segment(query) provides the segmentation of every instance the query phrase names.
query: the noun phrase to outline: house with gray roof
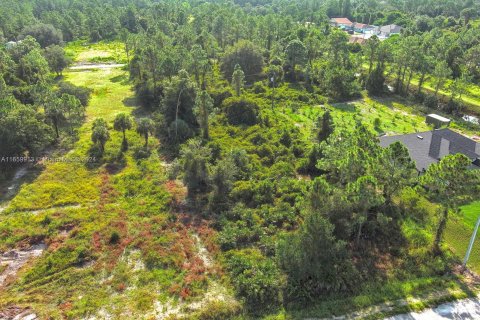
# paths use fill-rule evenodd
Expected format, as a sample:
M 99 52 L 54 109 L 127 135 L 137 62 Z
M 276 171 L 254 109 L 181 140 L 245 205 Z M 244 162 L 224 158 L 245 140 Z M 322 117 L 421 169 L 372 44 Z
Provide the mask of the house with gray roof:
M 441 159 L 448 155 L 461 153 L 471 159 L 472 163 L 471 169 L 480 169 L 480 144 L 473 140 L 447 128 L 424 132 L 393 136 L 388 136 L 380 137 L 380 146 L 386 147 L 395 142 L 400 142 L 406 146 L 412 159 L 416 163 L 416 167 L 419 172 L 425 171 L 431 164 L 436 163 Z
M 402 27 L 397 25 L 391 24 L 392 25 L 381 26 L 378 31 L 379 32 L 379 36 L 384 37 L 389 37 L 392 35 L 396 34 L 400 34 Z

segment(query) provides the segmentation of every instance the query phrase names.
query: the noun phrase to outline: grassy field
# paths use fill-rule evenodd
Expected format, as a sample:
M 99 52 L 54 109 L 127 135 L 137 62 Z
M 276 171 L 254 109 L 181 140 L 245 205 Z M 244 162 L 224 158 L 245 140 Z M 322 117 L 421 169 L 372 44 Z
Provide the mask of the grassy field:
M 477 218 L 480 214 L 480 202 L 476 202 L 462 207 L 459 216 L 453 216 L 448 225 L 447 226 L 445 237 L 446 242 L 449 247 L 458 257 L 463 259 L 469 244 L 470 240 Z M 477 235 L 468 264 L 469 267 L 475 272 L 480 273 L 480 236 Z
M 0 217 L 0 250 L 40 243 L 46 244 L 47 248 L 41 257 L 18 273 L 19 279 L 0 292 L 0 309 L 13 305 L 32 308 L 40 318 L 80 318 L 93 316 L 118 318 L 162 315 L 169 310 L 179 313 L 184 311 L 185 303 L 197 300 L 212 287 L 217 288 L 220 279 L 213 270 L 217 265 L 207 267 L 198 256 L 198 244 L 192 234 L 198 234 L 201 240 L 209 228 L 202 225 L 198 231 L 178 222 L 171 212 L 172 192 L 181 197 L 184 191 L 174 181 L 166 181 L 164 166 L 157 153 L 158 141 L 152 137 L 150 143 L 150 155 L 143 159 L 136 159 L 134 153 L 143 147 L 143 139 L 133 130 L 128 130 L 129 151 L 120 153 L 122 134 L 113 130 L 113 119 L 120 111 L 134 115 L 135 102 L 126 71 L 116 68 L 97 70 L 65 72 L 65 81 L 94 89 L 85 122 L 79 131 L 79 138 L 73 149 L 66 154 L 67 158 L 88 157 L 92 143 L 90 139 L 92 120 L 102 117 L 109 123 L 111 139 L 107 144 L 103 158 L 110 163 L 107 167 L 98 158 L 93 163 L 79 162 L 46 163 L 43 172 L 33 181 L 24 184 Z M 81 51 L 77 59 L 89 59 L 98 55 L 96 45 L 93 51 Z M 223 284 L 218 295 L 226 295 Z M 236 306 L 230 300 L 229 306 Z M 197 308 L 205 306 L 201 302 Z
M 318 117 L 323 114 L 326 109 L 329 109 L 332 113 L 335 123 L 341 126 L 352 126 L 356 120 L 360 120 L 364 123 L 368 125 L 379 134 L 386 134 L 391 135 L 425 131 L 431 130 L 425 122 L 425 117 L 420 113 L 415 111 L 413 107 L 408 105 L 396 98 L 371 98 L 367 96 L 354 102 L 344 103 L 336 103 L 324 106 L 310 106 L 306 105 L 302 106 L 297 109 L 290 108 L 286 108 L 281 111 L 301 126 L 307 129 L 312 129 Z M 312 131 L 308 130 L 309 134 Z
M 73 163 L 58 162 L 47 166 L 42 175 L 33 183 L 22 188 L 18 196 L 12 201 L 8 210 L 17 211 L 38 209 L 71 204 L 85 204 L 98 201 L 100 180 L 98 170 L 89 170 L 83 162 Z M 124 112 L 130 113 L 134 108 L 124 105 L 122 101 L 132 96 L 130 88 L 116 79 L 123 78 L 127 75 L 124 71 L 117 69 L 106 69 L 92 72 L 71 72 L 65 74 L 65 80 L 80 85 L 94 89 L 90 105 L 87 110 L 87 118 L 85 124 L 79 129 L 79 139 L 74 150 L 70 151 L 67 156 L 73 158 L 77 157 L 84 158 L 89 156 L 88 151 L 91 145 L 90 137 L 92 121 L 96 118 L 102 117 L 111 123 L 117 113 Z M 108 144 L 106 154 L 114 154 L 119 148 L 120 133 L 112 132 L 112 142 Z M 130 131 L 127 136 L 133 141 L 140 141 L 138 136 Z
M 127 57 L 125 51 L 125 47 L 123 43 L 119 41 L 101 42 L 92 44 L 84 40 L 80 40 L 68 43 L 65 49 L 67 54 L 76 62 L 80 62 L 87 63 L 85 62 L 95 63 L 108 62 L 123 63 L 127 63 Z

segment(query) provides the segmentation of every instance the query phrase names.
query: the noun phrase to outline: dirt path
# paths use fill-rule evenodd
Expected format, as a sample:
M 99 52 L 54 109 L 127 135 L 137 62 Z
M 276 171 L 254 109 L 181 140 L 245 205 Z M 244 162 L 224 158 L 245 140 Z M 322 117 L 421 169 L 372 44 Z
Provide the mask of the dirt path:
M 198 234 L 194 233 L 192 237 L 193 237 L 196 243 L 199 258 L 203 261 L 205 267 L 207 268 L 211 268 L 213 264 L 212 262 L 212 258 L 209 252 L 201 240 Z
M 125 64 L 121 64 L 111 63 L 112 64 L 106 63 L 78 63 L 68 69 L 70 70 L 84 70 L 102 69 L 117 68 L 121 68 L 125 66 Z
M 78 209 L 82 207 L 82 205 L 78 204 L 71 204 L 73 205 L 56 206 L 47 208 L 32 210 L 25 210 L 17 211 L 23 213 L 28 213 L 34 215 L 45 212 L 50 210 L 61 209 Z
M 23 166 L 19 168 L 18 168 L 15 173 L 10 182 L 10 184 L 7 188 L 7 191 L 1 196 L 0 197 L 0 213 L 2 213 L 8 206 L 8 200 L 14 196 L 16 191 L 19 187 L 19 180 L 25 176 L 28 173 L 29 169 L 27 166 Z M 4 202 L 2 204 L 2 201 L 6 201 Z
M 16 190 L 19 186 L 18 181 L 25 176 L 28 172 L 28 167 L 26 166 L 21 166 L 21 167 L 17 169 L 15 173 L 10 182 L 10 184 L 7 188 L 7 190 L 4 195 L 0 197 L 0 201 L 3 200 L 7 200 L 11 198 L 14 194 Z
M 456 291 L 448 290 L 441 290 L 435 291 L 419 296 L 387 302 L 371 306 L 345 315 L 329 318 L 322 319 L 320 320 L 328 320 L 366 319 L 388 313 L 393 314 L 396 309 L 414 304 L 435 305 L 437 301 L 445 301 L 450 300 L 457 294 L 465 294 L 465 291 L 457 289 Z M 480 301 L 477 297 L 473 297 L 442 304 L 436 307 L 428 308 L 423 311 L 397 315 L 386 319 L 387 320 L 404 320 L 457 319 L 480 319 Z M 453 266 L 453 273 L 459 277 L 466 286 L 469 293 L 477 292 L 480 282 L 480 276 L 468 269 L 465 272 L 460 265 Z
M 42 243 L 34 246 L 27 250 L 12 250 L 5 253 L 0 256 L 0 270 L 5 268 L 0 274 L 0 287 L 2 287 L 5 283 L 8 278 L 15 277 L 18 271 L 32 258 L 39 257 L 46 248 L 46 245 Z
M 0 311 L 0 319 L 5 320 L 3 319 L 14 320 L 34 320 L 38 319 L 37 315 L 32 313 L 30 309 L 26 308 L 16 307 L 18 306 L 13 306 L 11 307 L 10 307 Z

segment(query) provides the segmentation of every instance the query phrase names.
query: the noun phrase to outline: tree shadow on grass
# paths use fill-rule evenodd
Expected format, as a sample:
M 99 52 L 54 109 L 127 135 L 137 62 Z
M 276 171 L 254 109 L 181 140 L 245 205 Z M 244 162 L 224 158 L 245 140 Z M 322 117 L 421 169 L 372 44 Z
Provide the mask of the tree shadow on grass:
M 374 104 L 378 104 L 383 105 L 389 108 L 390 109 L 394 109 L 393 102 L 395 100 L 390 97 L 372 96 L 370 98 L 373 102 Z
M 138 107 L 132 112 L 132 116 L 137 120 L 138 120 L 141 118 L 146 118 L 144 117 L 150 118 L 152 115 L 152 111 L 149 110 L 142 107 Z
M 130 81 L 128 75 L 126 74 L 123 74 L 110 78 L 110 81 L 114 83 L 119 83 L 123 85 L 128 85 Z
M 395 109 L 395 106 L 392 104 L 395 103 L 395 102 L 410 107 L 415 104 L 415 103 L 409 100 L 404 97 L 394 94 L 393 95 L 377 96 L 370 96 L 370 99 L 375 103 L 377 103 L 386 106 L 391 109 Z
M 0 181 L 0 208 L 7 204 L 7 202 L 13 199 L 18 194 L 22 187 L 24 185 L 32 183 L 38 178 L 45 168 L 45 166 L 38 164 L 26 164 L 18 167 L 8 168 L 9 171 L 6 175 L 6 179 Z
M 128 97 L 124 99 L 123 98 L 122 102 L 125 106 L 130 107 L 138 107 L 138 101 L 136 97 Z
M 90 148 L 88 152 L 89 156 L 96 161 L 91 161 L 86 163 L 85 165 L 87 169 L 91 170 L 98 169 L 104 165 L 109 174 L 115 174 L 123 170 L 127 165 L 124 153 L 125 151 L 119 150 L 117 154 L 113 157 L 106 154 L 99 149 L 99 146 L 94 144 Z
M 357 108 L 354 104 L 350 103 L 335 103 L 337 104 L 332 104 L 331 106 L 336 109 L 341 111 L 355 113 L 357 112 Z

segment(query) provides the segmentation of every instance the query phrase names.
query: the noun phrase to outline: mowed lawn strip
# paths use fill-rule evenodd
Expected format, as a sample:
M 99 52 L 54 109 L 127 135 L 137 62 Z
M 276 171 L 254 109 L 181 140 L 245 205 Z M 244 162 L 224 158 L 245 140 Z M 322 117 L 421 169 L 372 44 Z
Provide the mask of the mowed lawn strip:
M 23 186 L 19 193 L 12 201 L 8 210 L 18 211 L 42 209 L 72 204 L 85 204 L 97 201 L 99 196 L 99 183 L 98 168 L 89 169 L 85 162 L 90 157 L 89 152 L 91 144 L 91 124 L 97 118 L 104 118 L 110 125 L 116 115 L 122 112 L 131 113 L 133 108 L 125 105 L 122 101 L 132 97 L 133 93 L 128 85 L 123 81 L 126 76 L 126 71 L 112 68 L 85 72 L 65 72 L 65 80 L 77 85 L 88 87 L 93 89 L 92 97 L 86 111 L 86 121 L 79 130 L 79 139 L 74 149 L 65 155 L 66 158 L 85 158 L 85 161 L 74 162 L 61 162 L 47 164 L 44 171 L 34 183 Z M 107 148 L 115 148 L 118 143 L 120 133 L 111 130 L 111 135 L 114 142 L 107 144 Z M 129 132 L 130 137 L 139 139 L 134 132 Z

